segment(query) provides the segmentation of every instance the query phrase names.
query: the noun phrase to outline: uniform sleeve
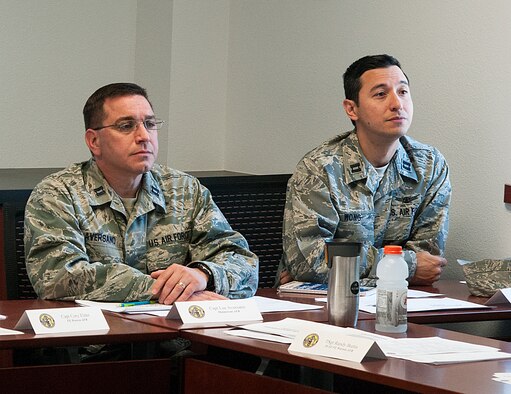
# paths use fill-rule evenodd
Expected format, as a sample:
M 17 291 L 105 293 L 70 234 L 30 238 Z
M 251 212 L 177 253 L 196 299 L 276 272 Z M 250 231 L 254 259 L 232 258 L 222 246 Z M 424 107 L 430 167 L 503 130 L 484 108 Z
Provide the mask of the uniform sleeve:
M 429 182 L 426 192 L 418 209 L 413 222 L 410 234 L 403 246 L 403 254 L 409 268 L 409 280 L 415 275 L 417 264 L 416 252 L 426 251 L 434 255 L 443 255 L 448 232 L 449 216 L 449 209 L 451 194 L 451 188 L 448 165 L 442 155 L 436 150 L 434 160 L 431 160 L 431 169 L 425 171 L 430 171 Z M 370 286 L 376 286 L 376 264 L 383 256 L 383 248 L 376 248 L 370 245 L 367 255 L 367 266 L 371 270 L 367 273 L 367 277 L 361 280 L 361 285 Z
M 254 296 L 258 286 L 258 257 L 250 251 L 246 239 L 240 234 L 233 230 L 219 209 L 214 202 L 208 189 L 200 185 L 201 192 L 197 199 L 192 236 L 190 247 L 191 261 L 205 263 L 213 273 L 215 288 L 215 292 L 230 298 L 242 298 Z
M 72 198 L 64 186 L 48 182 L 35 188 L 27 204 L 25 214 L 25 236 L 24 234 L 27 273 L 37 295 L 43 299 L 55 299 L 66 300 L 83 299 L 109 301 L 126 301 L 151 299 L 149 290 L 154 281 L 151 277 L 122 263 L 106 264 L 100 261 L 89 261 L 85 247 L 84 236 L 80 228 Z
M 415 274 L 416 262 L 416 252 L 426 251 L 434 255 L 443 255 L 447 238 L 449 221 L 449 208 L 451 196 L 451 186 L 449 178 L 449 171 L 447 163 L 441 154 L 436 151 L 436 156 L 432 170 L 432 174 L 430 184 L 416 215 L 412 228 L 410 236 L 404 247 L 405 251 L 405 258 L 413 270 L 410 270 L 410 278 Z
M 328 269 L 324 261 L 324 251 L 325 239 L 333 239 L 340 219 L 333 205 L 326 175 L 305 161 L 301 161 L 298 165 L 288 184 L 283 227 L 283 262 L 285 267 L 295 280 L 317 282 L 326 282 Z

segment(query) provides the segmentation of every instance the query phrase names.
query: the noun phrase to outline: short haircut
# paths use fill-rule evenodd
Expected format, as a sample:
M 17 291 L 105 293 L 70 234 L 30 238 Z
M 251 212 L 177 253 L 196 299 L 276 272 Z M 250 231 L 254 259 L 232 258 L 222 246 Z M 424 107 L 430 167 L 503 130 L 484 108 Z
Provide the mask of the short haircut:
M 398 60 L 390 55 L 383 54 L 381 55 L 371 55 L 360 58 L 349 66 L 343 76 L 345 96 L 346 99 L 353 100 L 358 106 L 359 102 L 359 94 L 361 86 L 360 78 L 366 71 L 379 68 L 387 68 L 393 66 L 397 66 L 402 70 L 401 66 Z M 408 77 L 404 74 L 408 81 Z
M 137 95 L 142 96 L 147 100 L 152 108 L 152 105 L 145 89 L 133 83 L 114 83 L 104 86 L 95 91 L 87 100 L 83 109 L 84 122 L 86 130 L 90 128 L 94 129 L 103 126 L 101 124 L 106 117 L 104 110 L 104 103 L 108 98 L 112 98 Z

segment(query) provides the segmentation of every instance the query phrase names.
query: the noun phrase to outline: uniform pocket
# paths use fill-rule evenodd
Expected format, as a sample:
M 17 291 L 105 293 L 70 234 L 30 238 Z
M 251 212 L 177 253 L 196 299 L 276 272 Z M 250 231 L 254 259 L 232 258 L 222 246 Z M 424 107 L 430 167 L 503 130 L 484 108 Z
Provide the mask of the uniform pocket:
M 339 213 L 339 224 L 335 236 L 336 239 L 340 239 L 348 241 L 355 241 L 372 240 L 374 236 L 374 218 L 375 216 L 373 211 L 363 210 L 347 210 Z
M 398 196 L 393 199 L 391 205 L 388 224 L 385 239 L 394 241 L 407 239 L 410 234 L 416 213 L 421 203 L 422 199 L 421 194 L 414 194 L 416 195 Z

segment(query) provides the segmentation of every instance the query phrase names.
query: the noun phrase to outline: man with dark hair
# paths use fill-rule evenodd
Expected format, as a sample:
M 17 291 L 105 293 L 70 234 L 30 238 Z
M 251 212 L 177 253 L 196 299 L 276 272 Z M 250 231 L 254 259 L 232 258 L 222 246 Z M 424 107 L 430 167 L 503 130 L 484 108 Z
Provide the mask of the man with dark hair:
M 377 262 L 382 258 L 384 246 L 389 244 L 402 245 L 409 268 L 409 282 L 413 284 L 430 284 L 439 279 L 446 260 L 443 256 L 448 228 L 448 212 L 451 190 L 447 163 L 439 151 L 430 146 L 419 143 L 406 135 L 412 122 L 413 106 L 408 79 L 397 60 L 388 54 L 362 57 L 347 68 L 344 77 L 345 98 L 343 105 L 347 115 L 355 126 L 354 130 L 333 138 L 305 155 L 298 165 L 288 185 L 283 231 L 283 255 L 277 280 L 283 284 L 291 280 L 327 282 L 328 269 L 324 260 L 324 245 L 326 240 L 336 239 L 363 243 L 360 264 L 361 284 L 375 285 Z
M 85 124 L 85 141 L 93 157 L 87 161 L 75 164 L 44 179 L 33 191 L 26 207 L 25 226 L 26 270 L 39 298 L 64 300 L 85 299 L 111 301 L 130 301 L 155 299 L 169 305 L 175 301 L 250 297 L 256 292 L 258 277 L 258 259 L 248 248 L 246 240 L 231 228 L 213 200 L 209 191 L 194 177 L 155 163 L 158 151 L 158 131 L 164 122 L 155 117 L 152 106 L 144 89 L 132 83 L 115 83 L 100 88 L 88 99 L 83 111 Z

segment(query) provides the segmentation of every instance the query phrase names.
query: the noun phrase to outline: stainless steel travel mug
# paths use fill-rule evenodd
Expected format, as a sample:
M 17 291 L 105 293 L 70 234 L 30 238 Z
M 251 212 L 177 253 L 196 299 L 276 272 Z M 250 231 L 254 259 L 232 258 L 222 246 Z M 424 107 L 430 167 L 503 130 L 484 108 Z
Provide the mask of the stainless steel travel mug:
M 361 243 L 345 242 L 334 240 L 326 242 L 325 248 L 325 257 L 329 270 L 328 292 L 327 296 L 328 302 L 328 311 L 329 323 L 338 326 L 353 327 L 357 324 L 359 305 L 359 257 L 361 249 Z

